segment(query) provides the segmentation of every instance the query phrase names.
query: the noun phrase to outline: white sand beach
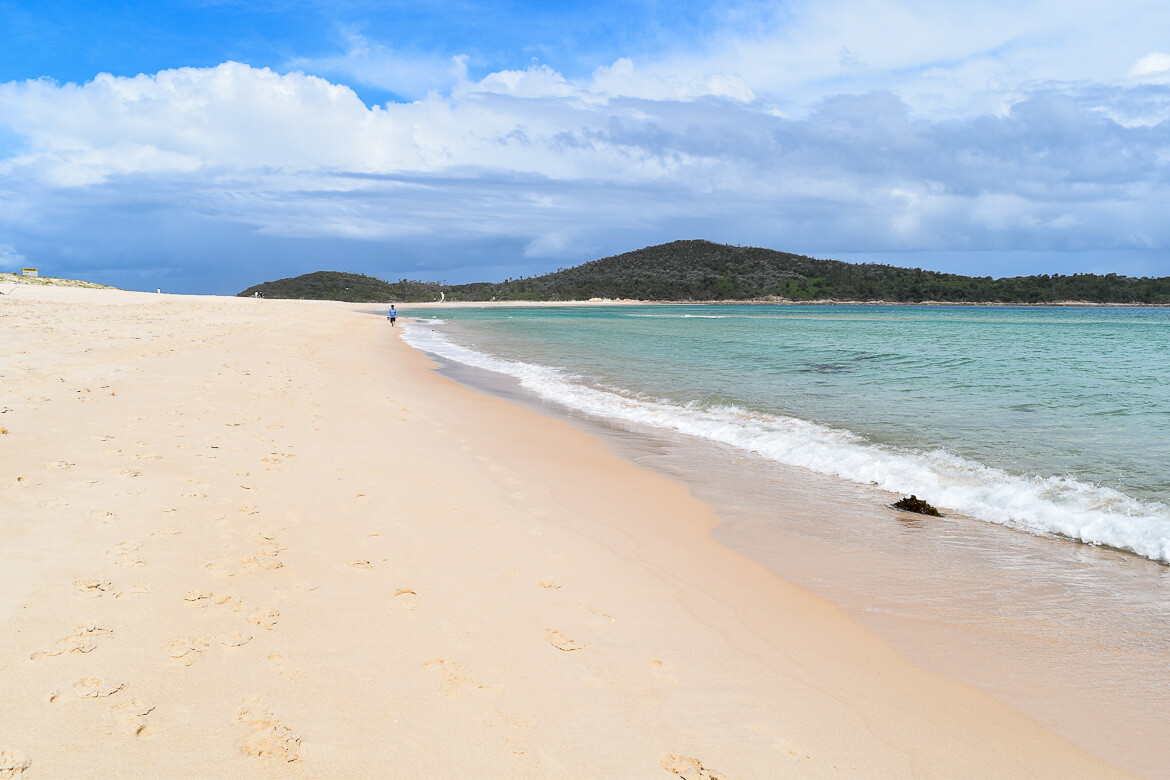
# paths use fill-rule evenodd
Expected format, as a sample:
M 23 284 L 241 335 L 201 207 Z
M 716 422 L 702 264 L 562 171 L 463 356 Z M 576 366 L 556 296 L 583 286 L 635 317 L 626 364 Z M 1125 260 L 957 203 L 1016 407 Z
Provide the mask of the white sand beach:
M 152 294 L 29 285 L 0 298 L 0 459 L 0 778 L 143 777 L 728 777 L 1111 777 L 1125 774 L 982 691 L 917 667 L 842 611 L 711 539 L 720 518 L 679 483 L 633 465 L 572 425 L 443 379 L 369 305 Z

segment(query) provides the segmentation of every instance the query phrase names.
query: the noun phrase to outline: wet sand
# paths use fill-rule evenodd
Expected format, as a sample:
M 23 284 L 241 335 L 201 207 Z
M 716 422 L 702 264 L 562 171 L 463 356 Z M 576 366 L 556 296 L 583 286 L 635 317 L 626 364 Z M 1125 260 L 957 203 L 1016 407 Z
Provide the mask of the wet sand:
M 344 304 L 46 289 L 21 290 L 0 304 L 4 336 L 0 518 L 0 776 L 19 777 L 507 777 L 1114 776 L 1118 770 L 984 692 L 915 665 L 844 612 L 711 538 L 721 519 L 679 481 L 632 464 L 571 425 L 443 379 L 381 319 Z
M 763 564 L 779 576 L 831 601 L 922 667 L 977 686 L 1117 765 L 1152 778 L 1164 776 L 1170 753 L 1170 567 L 1131 554 L 1050 537 L 1044 538 L 953 514 L 939 519 L 897 511 L 888 506 L 901 496 L 798 468 L 768 462 L 729 447 L 662 430 L 592 417 L 537 397 L 509 377 L 441 360 L 443 373 L 469 386 L 570 421 L 606 441 L 626 459 L 678 479 L 718 512 L 722 523 L 712 533 L 721 543 Z

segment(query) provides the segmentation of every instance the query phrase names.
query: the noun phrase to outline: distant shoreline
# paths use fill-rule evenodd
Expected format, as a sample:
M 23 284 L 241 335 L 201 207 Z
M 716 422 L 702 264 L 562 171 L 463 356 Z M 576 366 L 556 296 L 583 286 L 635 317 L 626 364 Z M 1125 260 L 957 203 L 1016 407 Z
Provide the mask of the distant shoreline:
M 932 300 L 915 302 L 872 300 L 847 300 L 821 299 L 801 301 L 787 299 L 771 300 L 763 299 L 731 300 L 645 300 L 621 299 L 558 300 L 522 300 L 401 302 L 396 305 L 413 307 L 540 306 L 591 306 L 672 305 L 724 305 L 747 306 L 765 305 L 802 306 L 810 305 L 819 306 L 847 305 L 860 306 L 945 306 L 1071 308 L 1081 307 L 1104 308 L 1170 308 L 1170 304 L 1140 303 L 1105 303 L 1082 301 L 1033 302 L 957 302 Z
M 990 307 L 1096 307 L 1169 308 L 1170 303 L 1116 302 L 1099 302 L 1068 300 L 1047 302 L 953 301 L 926 300 L 922 301 L 857 300 L 822 299 L 800 300 L 776 298 L 744 299 L 666 300 L 604 299 L 577 300 L 534 300 L 444 301 L 414 302 L 393 300 L 379 301 L 340 301 L 336 302 L 376 305 L 387 305 L 393 303 L 415 307 L 492 306 L 678 305 L 725 305 L 748 306 L 754 305 L 815 306 L 849 305 L 886 306 L 967 306 Z M 106 289 L 121 289 L 87 281 L 52 277 L 31 277 L 10 273 L 0 273 L 0 284 L 30 285 Z M 336 299 L 298 299 L 268 298 L 265 300 L 317 300 L 328 301 Z

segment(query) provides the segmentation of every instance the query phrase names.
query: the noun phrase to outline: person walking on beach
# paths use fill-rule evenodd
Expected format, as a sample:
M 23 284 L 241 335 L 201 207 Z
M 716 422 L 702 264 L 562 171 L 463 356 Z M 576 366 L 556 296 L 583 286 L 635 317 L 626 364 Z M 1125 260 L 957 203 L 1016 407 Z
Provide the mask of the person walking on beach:
M 393 326 L 395 325 L 397 315 L 395 305 L 391 304 L 388 314 L 388 318 Z

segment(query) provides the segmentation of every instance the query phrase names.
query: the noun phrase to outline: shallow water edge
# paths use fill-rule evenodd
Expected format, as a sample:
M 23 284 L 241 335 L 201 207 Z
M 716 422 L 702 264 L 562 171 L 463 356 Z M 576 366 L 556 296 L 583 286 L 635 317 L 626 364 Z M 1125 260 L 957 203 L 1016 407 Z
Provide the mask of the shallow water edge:
M 887 506 L 899 497 L 871 487 L 769 462 L 712 442 L 586 415 L 529 394 L 515 379 L 433 356 L 442 374 L 464 385 L 569 421 L 608 442 L 619 455 L 683 481 L 697 497 L 715 508 L 724 522 L 713 534 L 721 543 L 761 563 L 782 578 L 832 601 L 920 666 L 983 689 L 1115 764 L 1148 776 L 1159 776 L 1170 759 L 1170 677 L 1170 567 L 1134 555 L 1057 538 L 1045 538 L 961 517 L 931 518 L 905 514 Z

